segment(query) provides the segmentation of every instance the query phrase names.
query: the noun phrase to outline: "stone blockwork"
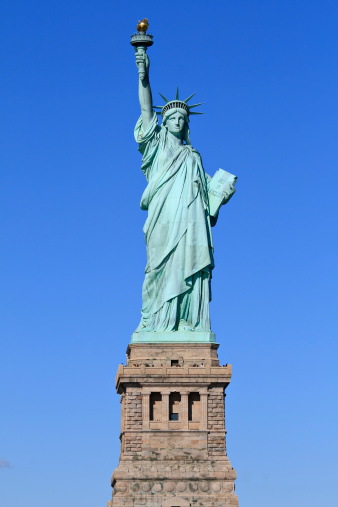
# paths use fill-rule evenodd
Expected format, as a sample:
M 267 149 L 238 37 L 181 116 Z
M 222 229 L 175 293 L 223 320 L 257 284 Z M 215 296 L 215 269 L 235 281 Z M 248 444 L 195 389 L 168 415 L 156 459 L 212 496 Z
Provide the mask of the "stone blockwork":
M 224 389 L 215 387 L 209 389 L 208 402 L 208 430 L 225 430 L 225 418 L 224 395 Z
M 125 410 L 126 410 L 125 417 L 125 430 L 134 430 L 139 431 L 142 427 L 142 399 L 141 390 L 138 388 L 131 388 L 126 392 L 125 401 L 126 405 Z
M 121 452 L 119 464 L 112 477 L 113 497 L 106 507 L 173 507 L 196 506 L 210 507 L 239 506 L 234 486 L 236 474 L 226 454 L 224 404 L 224 391 L 231 379 L 231 365 L 220 366 L 217 354 L 218 344 L 135 344 L 128 346 L 126 367 L 120 364 L 116 379 L 117 390 L 121 397 Z

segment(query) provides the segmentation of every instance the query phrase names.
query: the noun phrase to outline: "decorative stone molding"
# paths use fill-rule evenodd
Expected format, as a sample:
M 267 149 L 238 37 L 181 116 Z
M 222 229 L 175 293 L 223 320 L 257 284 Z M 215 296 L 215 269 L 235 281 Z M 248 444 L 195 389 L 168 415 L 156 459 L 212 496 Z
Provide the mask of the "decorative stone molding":
M 142 491 L 147 492 L 149 492 L 151 490 L 151 486 L 152 486 L 150 483 L 146 482 L 144 482 L 141 486 Z
M 146 493 L 150 492 L 158 494 L 162 492 L 163 494 L 168 493 L 182 493 L 187 491 L 193 493 L 199 492 L 204 493 L 212 492 L 213 493 L 218 493 L 222 491 L 227 492 L 234 492 L 233 482 L 229 483 L 226 481 L 208 480 L 184 481 L 181 480 L 177 481 L 166 481 L 168 480 L 153 482 L 144 480 L 139 482 L 130 482 L 129 487 L 130 493 L 135 493 L 141 490 Z M 124 482 L 114 487 L 115 493 L 125 493 L 128 489 L 127 484 Z
M 192 492 L 196 492 L 198 489 L 198 483 L 197 481 L 195 482 L 189 482 L 188 487 L 189 485 L 189 490 Z
M 178 482 L 176 488 L 177 491 L 180 492 L 184 492 L 186 490 L 187 484 L 184 482 Z
M 175 482 L 171 482 L 172 481 L 168 482 L 165 482 L 165 491 L 170 492 L 174 492 L 175 490 Z
M 208 492 L 210 488 L 210 486 L 209 482 L 205 481 L 204 481 L 200 483 L 199 484 L 199 489 L 203 492 Z
M 219 482 L 213 482 L 212 481 L 211 486 L 212 491 L 217 493 L 221 491 L 221 483 Z

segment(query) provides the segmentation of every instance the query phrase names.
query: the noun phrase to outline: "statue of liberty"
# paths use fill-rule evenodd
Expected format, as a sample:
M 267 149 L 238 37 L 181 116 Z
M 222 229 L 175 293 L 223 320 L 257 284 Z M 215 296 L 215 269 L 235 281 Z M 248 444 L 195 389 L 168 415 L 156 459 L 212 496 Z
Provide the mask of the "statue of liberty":
M 189 117 L 194 114 L 202 114 L 190 110 L 201 104 L 187 105 L 193 95 L 184 100 L 180 100 L 178 88 L 174 100 L 170 101 L 162 95 L 165 102 L 164 107 L 155 107 L 161 111 L 155 114 L 149 78 L 149 58 L 145 51 L 136 50 L 136 63 L 139 74 L 139 98 L 141 109 L 141 115 L 135 127 L 135 137 L 142 155 L 142 170 L 148 183 L 141 199 L 141 209 L 149 211 L 144 230 L 147 252 L 147 262 L 142 293 L 142 318 L 136 332 L 191 331 L 211 331 L 210 322 L 209 304 L 211 297 L 210 281 L 214 264 L 213 245 L 211 227 L 216 224 L 218 212 L 211 216 L 208 191 L 211 179 L 204 171 L 200 154 L 191 145 L 189 135 Z M 224 204 L 234 192 L 234 178 L 228 186 L 227 193 L 223 194 L 220 204 Z M 157 115 L 161 115 L 163 123 L 159 126 Z

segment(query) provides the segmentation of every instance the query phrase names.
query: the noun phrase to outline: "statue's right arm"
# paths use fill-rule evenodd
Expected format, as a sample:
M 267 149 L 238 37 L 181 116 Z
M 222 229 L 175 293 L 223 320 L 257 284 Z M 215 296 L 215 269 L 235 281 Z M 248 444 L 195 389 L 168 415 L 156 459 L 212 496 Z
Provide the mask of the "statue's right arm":
M 140 104 L 144 130 L 147 129 L 153 117 L 154 112 L 153 111 L 152 96 L 149 79 L 149 60 L 148 55 L 144 52 L 140 53 L 136 53 L 136 64 L 138 68 L 139 76 L 139 98 Z

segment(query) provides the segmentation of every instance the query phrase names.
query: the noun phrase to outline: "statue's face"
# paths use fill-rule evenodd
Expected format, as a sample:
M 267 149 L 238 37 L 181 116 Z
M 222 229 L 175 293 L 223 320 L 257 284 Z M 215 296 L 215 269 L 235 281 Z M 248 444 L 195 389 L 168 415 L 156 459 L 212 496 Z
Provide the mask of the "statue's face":
M 170 133 L 171 133 L 177 136 L 177 134 L 182 133 L 182 136 L 185 126 L 186 120 L 184 115 L 178 112 L 176 112 L 168 118 L 166 122 L 166 125 Z

